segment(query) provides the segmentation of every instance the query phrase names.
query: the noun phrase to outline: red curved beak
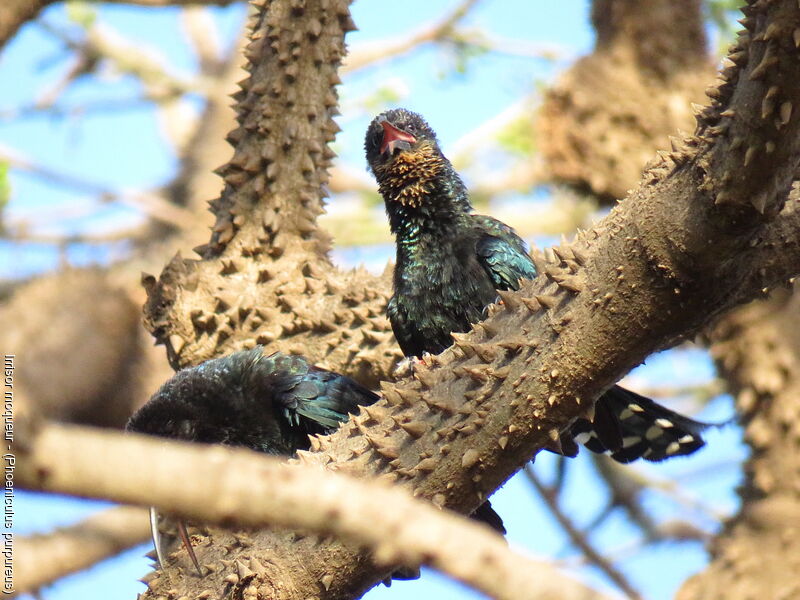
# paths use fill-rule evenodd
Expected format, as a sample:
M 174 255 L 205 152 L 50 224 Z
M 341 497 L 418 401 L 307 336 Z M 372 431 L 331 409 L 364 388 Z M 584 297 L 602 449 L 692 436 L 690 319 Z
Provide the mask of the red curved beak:
M 404 149 L 408 149 L 410 145 L 416 142 L 416 138 L 408 133 L 397 128 L 392 125 L 386 120 L 381 122 L 384 132 L 380 149 L 381 155 L 387 152 L 391 155 L 397 147 Z

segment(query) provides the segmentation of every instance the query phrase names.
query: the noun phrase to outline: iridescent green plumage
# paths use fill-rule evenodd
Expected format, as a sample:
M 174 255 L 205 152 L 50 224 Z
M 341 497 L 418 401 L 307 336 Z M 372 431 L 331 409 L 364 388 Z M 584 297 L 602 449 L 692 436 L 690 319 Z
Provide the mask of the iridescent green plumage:
M 330 434 L 362 405 L 372 405 L 379 397 L 348 377 L 310 365 L 303 357 L 275 353 L 264 355 L 262 346 L 211 360 L 178 372 L 159 389 L 131 418 L 125 428 L 129 431 L 192 442 L 243 447 L 268 454 L 290 456 L 310 446 L 309 434 Z M 155 509 L 151 509 L 151 526 L 157 559 L 162 568 L 165 564 L 164 540 L 159 527 L 160 518 Z M 196 557 L 183 522 L 177 521 L 177 530 L 198 573 L 202 576 L 202 570 Z
M 404 355 L 420 357 L 425 353 L 438 354 L 453 343 L 451 334 L 469 331 L 474 323 L 483 320 L 485 307 L 496 300 L 498 290 L 518 290 L 520 279 L 533 279 L 538 274 L 523 242 L 509 226 L 491 217 L 473 214 L 467 191 L 460 177 L 440 149 L 434 132 L 420 116 L 403 108 L 380 114 L 370 125 L 364 142 L 368 163 L 378 182 L 397 247 L 393 295 L 386 310 Z M 594 421 L 577 419 L 562 437 L 564 454 L 573 455 L 577 452 L 576 440 L 594 452 L 609 452 L 616 461 L 629 462 L 641 457 L 653 461 L 693 452 L 704 444 L 700 434 L 706 425 L 679 415 L 647 399 L 614 385 L 597 401 Z

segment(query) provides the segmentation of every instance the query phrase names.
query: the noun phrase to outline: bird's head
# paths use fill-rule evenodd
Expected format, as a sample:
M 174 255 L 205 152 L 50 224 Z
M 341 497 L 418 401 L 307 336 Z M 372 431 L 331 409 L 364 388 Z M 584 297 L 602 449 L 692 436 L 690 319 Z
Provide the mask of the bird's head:
M 157 394 L 131 417 L 126 426 L 128 431 L 161 437 L 165 437 L 185 441 L 206 441 L 207 435 L 203 411 L 198 405 L 184 401 L 180 399 Z
M 386 111 L 373 119 L 367 131 L 365 142 L 365 147 L 367 158 L 370 168 L 374 171 L 381 166 L 391 162 L 401 154 L 405 154 L 419 152 L 426 148 L 439 152 L 438 144 L 435 133 L 423 118 L 418 114 L 408 110 L 400 108 Z
M 451 181 L 453 190 L 462 187 L 457 175 L 441 151 L 434 131 L 420 115 L 405 109 L 393 109 L 379 115 L 370 123 L 365 140 L 365 148 L 368 164 L 376 179 L 390 214 L 398 204 L 410 208 L 430 207 L 431 200 L 437 195 L 433 191 L 442 186 L 444 181 Z
M 368 163 L 370 168 L 377 176 L 390 165 L 398 160 L 402 161 L 421 160 L 430 155 L 441 155 L 435 133 L 420 115 L 411 111 L 400 108 L 387 111 L 377 116 L 371 123 L 367 131 L 365 142 L 365 149 Z

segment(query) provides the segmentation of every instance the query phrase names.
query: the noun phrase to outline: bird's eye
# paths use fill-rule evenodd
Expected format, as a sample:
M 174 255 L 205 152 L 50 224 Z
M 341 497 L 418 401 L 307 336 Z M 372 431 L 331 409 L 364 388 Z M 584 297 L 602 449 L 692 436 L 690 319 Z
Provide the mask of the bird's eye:
M 416 126 L 413 124 L 408 124 L 406 127 L 407 132 L 411 133 L 416 132 Z

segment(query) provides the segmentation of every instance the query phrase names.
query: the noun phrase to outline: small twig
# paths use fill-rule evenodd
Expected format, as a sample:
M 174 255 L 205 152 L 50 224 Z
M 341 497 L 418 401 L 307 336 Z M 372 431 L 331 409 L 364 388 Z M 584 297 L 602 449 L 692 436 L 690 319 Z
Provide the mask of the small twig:
M 210 12 L 206 7 L 196 6 L 191 6 L 181 11 L 180 17 L 183 30 L 197 57 L 201 72 L 207 75 L 212 75 L 219 70 L 224 61 L 218 29 Z
M 566 475 L 568 468 L 568 459 L 563 456 L 556 456 L 556 466 L 554 479 L 551 487 L 555 498 L 559 498 L 566 481 Z
M 726 392 L 725 385 L 722 380 L 716 378 L 701 383 L 682 385 L 663 385 L 637 386 L 638 393 L 653 398 L 663 398 L 688 397 L 701 403 L 705 403 L 718 396 Z
M 698 529 L 691 524 L 679 522 L 669 522 L 659 525 L 659 539 L 674 542 L 691 542 L 698 541 L 702 543 L 707 543 L 713 538 L 713 533 Z M 605 552 L 606 559 L 613 562 L 625 560 L 633 556 L 637 556 L 653 542 L 642 537 L 636 540 L 622 544 Z M 557 564 L 566 568 L 577 568 L 593 563 L 581 551 L 573 555 L 558 560 Z
M 538 42 L 529 40 L 509 38 L 483 32 L 469 31 L 467 39 L 462 40 L 491 52 L 513 56 L 553 61 L 558 60 L 568 60 L 572 58 L 572 54 L 568 48 L 557 44 Z
M 126 241 L 143 237 L 149 230 L 143 226 L 139 226 L 101 233 L 91 234 L 51 235 L 28 232 L 26 226 L 18 227 L 13 223 L 7 226 L 5 231 L 0 234 L 0 238 L 16 243 L 28 243 L 47 244 L 68 246 L 74 244 L 107 244 Z
M 70 174 L 60 172 L 45 166 L 33 162 L 6 148 L 0 147 L 0 161 L 6 162 L 13 168 L 25 171 L 50 182 L 80 191 L 96 195 L 104 202 L 112 202 L 132 207 L 143 212 L 152 218 L 169 224 L 179 229 L 183 229 L 194 223 L 195 217 L 191 212 L 168 202 L 158 195 L 145 192 L 135 192 L 115 190 L 102 184 L 85 180 Z
M 553 490 L 542 483 L 534 471 L 532 465 L 528 464 L 524 468 L 525 474 L 547 505 L 554 516 L 576 546 L 580 548 L 589 561 L 594 564 L 604 572 L 611 581 L 632 600 L 642 600 L 640 593 L 630 584 L 625 576 L 598 551 L 594 547 L 584 535 L 561 509 L 553 494 Z
M 146 540 L 150 534 L 146 510 L 133 507 L 117 507 L 94 515 L 79 523 L 44 534 L 21 537 L 15 540 L 15 567 L 14 580 L 16 593 L 24 593 L 41 587 L 68 575 L 78 572 Z
M 124 99 L 102 100 L 73 105 L 51 104 L 42 104 L 38 102 L 4 110 L 0 110 L 0 120 L 10 120 L 36 117 L 63 118 L 80 116 L 90 114 L 117 112 L 131 110 L 138 110 L 151 107 L 154 102 L 159 102 L 166 99 L 166 97 L 160 98 L 149 95 Z
M 674 481 L 669 479 L 655 477 L 644 472 L 635 466 L 628 465 L 624 466 L 609 461 L 608 469 L 620 472 L 619 476 L 642 488 L 650 490 L 657 490 L 678 504 L 696 511 L 702 514 L 714 522 L 718 522 L 727 516 L 712 508 L 690 494 Z M 720 469 L 719 465 L 714 465 L 709 471 L 716 472 Z M 686 474 L 681 478 L 685 479 L 697 475 L 693 474 Z
M 420 45 L 442 39 L 452 32 L 454 26 L 466 16 L 473 7 L 477 4 L 478 0 L 464 0 L 443 17 L 439 22 L 431 26 L 425 26 L 415 33 L 408 34 L 386 41 L 377 42 L 372 44 L 365 44 L 355 48 L 349 53 L 342 66 L 341 72 L 349 74 L 358 70 L 406 53 Z
M 606 507 L 600 513 L 584 530 L 586 536 L 596 527 L 600 525 L 616 508 L 622 508 L 634 524 L 640 528 L 648 541 L 657 539 L 658 526 L 656 522 L 645 509 L 639 500 L 640 496 L 644 489 L 640 483 L 627 476 L 628 470 L 619 467 L 618 463 L 606 456 L 593 454 L 591 458 L 601 478 L 608 488 L 610 493 L 610 497 Z
M 155 56 L 155 51 L 149 52 L 140 45 L 125 40 L 123 36 L 107 25 L 94 25 L 86 29 L 83 36 L 77 39 L 74 35 L 53 24 L 43 21 L 39 24 L 47 31 L 59 39 L 70 49 L 75 51 L 80 58 L 79 63 L 95 64 L 100 60 L 108 60 L 120 73 L 134 75 L 142 84 L 149 95 L 173 97 L 187 93 L 198 93 L 205 94 L 212 82 L 204 76 L 194 77 L 181 77 L 172 73 Z M 55 90 L 45 94 L 50 99 L 42 104 L 52 103 L 72 75 L 68 72 L 67 76 L 56 86 Z

